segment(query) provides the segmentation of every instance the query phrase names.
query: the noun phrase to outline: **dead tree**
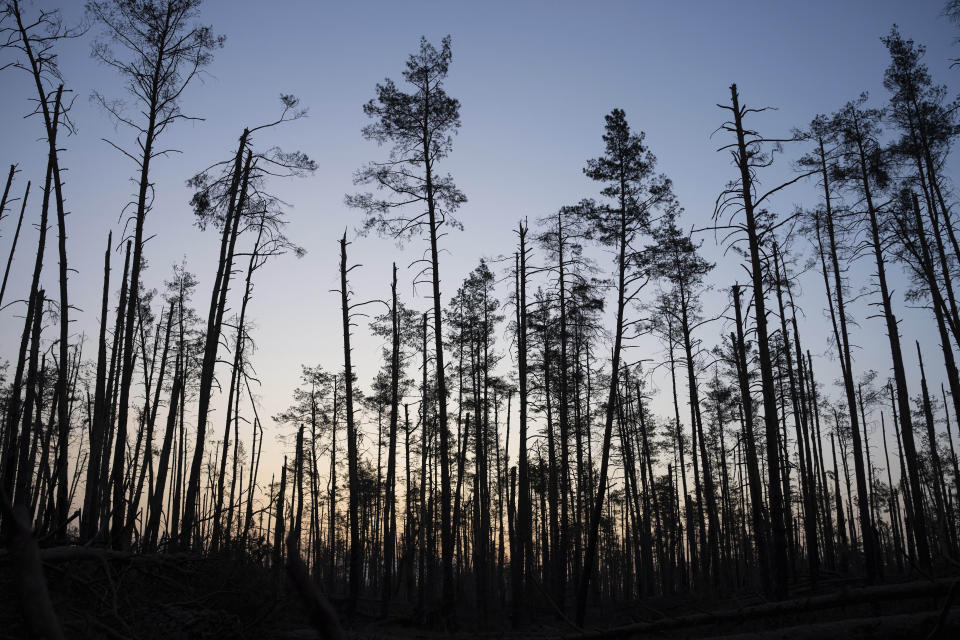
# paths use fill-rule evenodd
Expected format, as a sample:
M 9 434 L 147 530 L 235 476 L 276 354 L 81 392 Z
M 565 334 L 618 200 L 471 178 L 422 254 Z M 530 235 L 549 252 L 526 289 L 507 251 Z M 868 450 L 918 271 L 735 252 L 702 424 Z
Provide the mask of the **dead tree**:
M 786 598 L 788 570 L 786 521 L 781 480 L 780 446 L 775 385 L 767 324 L 763 263 L 761 257 L 761 246 L 769 232 L 769 226 L 758 220 L 758 214 L 766 213 L 758 207 L 771 195 L 806 176 L 808 172 L 761 195 L 757 193 L 755 182 L 755 170 L 770 164 L 770 154 L 764 151 L 764 145 L 774 142 L 745 127 L 743 121 L 746 116 L 763 110 L 741 106 L 736 84 L 730 86 L 731 105 L 717 105 L 730 112 L 733 119 L 725 122 L 720 128 L 735 135 L 736 142 L 721 147 L 719 151 L 729 151 L 740 175 L 718 198 L 714 216 L 715 220 L 724 215 L 731 217 L 728 226 L 745 234 L 747 238 L 761 379 L 767 454 L 769 521 L 771 530 L 772 576 L 772 593 L 777 598 Z M 741 212 L 745 220 L 738 224 L 734 219 Z
M 9 274 L 16 249 L 28 200 L 31 184 L 30 180 L 28 182 L 21 203 L 20 211 L 10 250 L 4 271 L 3 279 L 0 285 L 0 305 L 1 307 L 5 295 Z
M 340 290 L 343 328 L 344 374 L 345 387 L 349 492 L 349 568 L 348 585 L 349 591 L 348 612 L 351 616 L 355 614 L 362 583 L 362 558 L 363 550 L 361 545 L 359 516 L 360 504 L 360 484 L 358 470 L 357 432 L 355 422 L 354 411 L 352 355 L 350 341 L 352 308 L 348 283 L 348 274 L 356 265 L 348 267 L 346 231 L 340 241 Z

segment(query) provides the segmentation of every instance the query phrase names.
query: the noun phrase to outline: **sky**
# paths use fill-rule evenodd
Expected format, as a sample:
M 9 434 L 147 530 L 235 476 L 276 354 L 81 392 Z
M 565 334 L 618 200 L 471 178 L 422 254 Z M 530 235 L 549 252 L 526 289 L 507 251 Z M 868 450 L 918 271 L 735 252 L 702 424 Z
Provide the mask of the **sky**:
M 183 112 L 203 119 L 176 124 L 165 136 L 165 146 L 180 151 L 155 162 L 156 199 L 146 222 L 147 287 L 160 287 L 183 257 L 200 281 L 194 303 L 205 318 L 219 246 L 216 234 L 194 227 L 185 179 L 230 154 L 243 128 L 276 118 L 281 92 L 298 96 L 310 117 L 262 134 L 257 143 L 305 152 L 319 164 L 313 176 L 274 182 L 272 190 L 290 204 L 289 236 L 308 251 L 304 257 L 280 256 L 258 272 L 251 307 L 263 415 L 274 415 L 288 405 L 303 363 L 337 369 L 342 363 L 336 241 L 345 230 L 351 239 L 352 285 L 357 300 L 387 297 L 392 260 L 400 265 L 401 297 L 418 310 L 430 305 L 427 288 L 413 289 L 410 263 L 421 257 L 425 244 L 416 240 L 401 248 L 389 239 L 355 236 L 362 215 L 345 207 L 343 195 L 354 192 L 353 171 L 388 152 L 360 136 L 367 119 L 361 109 L 385 76 L 397 79 L 422 34 L 435 43 L 450 33 L 454 55 L 445 90 L 460 101 L 462 126 L 444 166 L 469 199 L 458 215 L 465 228 L 442 238 L 441 275 L 445 302 L 480 258 L 513 254 L 518 220 L 538 218 L 599 191 L 581 172 L 586 160 L 602 153 L 603 115 L 622 107 L 633 129 L 642 131 L 685 210 L 684 227 L 708 227 L 717 195 L 736 174 L 728 155 L 715 150 L 728 141 L 717 130 L 734 81 L 746 105 L 777 107 L 757 117 L 753 125 L 778 138 L 868 91 L 875 107 L 887 103 L 881 77 L 889 59 L 880 39 L 893 25 L 928 48 L 926 59 L 935 80 L 957 95 L 960 70 L 949 69 L 949 59 L 960 56 L 956 27 L 940 16 L 942 1 L 811 2 L 347 2 L 206 0 L 200 19 L 227 38 L 200 82 L 193 83 L 182 97 Z M 71 115 L 78 131 L 63 141 L 62 166 L 66 167 L 71 303 L 76 306 L 71 334 L 88 336 L 86 353 L 93 356 L 98 323 L 103 251 L 109 229 L 119 236 L 123 209 L 135 190 L 133 165 L 103 140 L 130 147 L 134 133 L 116 126 L 89 97 L 94 90 L 109 98 L 125 98 L 119 77 L 89 55 L 97 28 L 59 48 L 62 74 L 75 100 Z M 19 70 L 0 71 L 0 167 L 18 162 L 17 195 L 28 178 L 35 182 L 27 217 L 37 220 L 45 155 L 41 120 L 23 117 L 32 109 L 30 78 Z M 812 347 L 820 381 L 828 382 L 839 370 L 829 357 L 822 281 L 815 271 L 801 277 L 802 334 Z M 942 367 L 932 319 L 927 311 L 906 309 L 902 297 L 906 284 L 898 267 L 892 279 L 905 348 L 918 338 L 928 355 L 928 374 L 939 382 Z M 877 369 L 884 379 L 890 366 L 882 323 L 861 298 L 851 306 L 857 320 L 855 370 Z M 729 284 L 747 277 L 735 254 L 724 251 L 712 234 L 701 234 L 704 254 L 718 265 L 709 279 L 718 289 L 703 299 L 723 304 Z M 38 232 L 26 225 L 12 270 L 9 300 L 25 295 Z M 355 339 L 357 376 L 365 386 L 379 369 L 380 343 L 359 326 Z M 22 304 L 0 309 L 0 359 L 14 356 L 22 321 Z M 800 183 L 770 204 L 783 213 L 818 202 L 814 185 Z M 763 179 L 770 186 L 789 176 L 802 148 L 790 148 Z M 48 291 L 56 290 L 56 254 L 51 242 L 43 277 Z M 83 19 L 82 2 L 63 0 L 60 4 L 67 25 Z M 0 222 L 0 255 L 7 255 L 16 213 Z M 869 265 L 860 265 L 850 272 L 854 288 L 868 285 Z M 708 344 L 723 330 L 723 320 L 702 330 Z M 638 357 L 659 357 L 654 343 L 642 343 Z M 118 282 L 123 254 L 114 253 L 114 282 Z M 45 0 L 27 7 L 56 7 Z M 946 175 L 956 175 L 957 163 L 951 162 Z M 795 245 L 810 254 L 805 239 Z

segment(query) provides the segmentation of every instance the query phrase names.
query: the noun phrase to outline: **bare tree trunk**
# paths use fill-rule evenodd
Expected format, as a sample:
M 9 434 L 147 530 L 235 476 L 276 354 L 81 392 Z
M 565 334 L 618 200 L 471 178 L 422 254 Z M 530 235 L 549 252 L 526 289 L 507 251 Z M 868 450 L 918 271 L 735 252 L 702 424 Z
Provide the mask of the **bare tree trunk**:
M 350 330 L 350 318 L 351 312 L 347 276 L 350 269 L 347 264 L 346 242 L 346 232 L 340 241 L 340 287 L 343 325 L 344 360 L 344 371 L 346 395 L 346 411 L 349 487 L 349 537 L 350 549 L 349 576 L 348 583 L 349 589 L 348 612 L 351 616 L 355 615 L 362 582 L 362 550 L 359 526 L 360 492 L 358 469 L 357 435 L 354 419 L 353 386 L 353 373 L 351 361 Z
M 822 518 L 824 523 L 824 549 L 828 569 L 834 570 L 836 565 L 836 557 L 834 544 L 835 540 L 829 494 L 829 487 L 826 474 L 825 459 L 821 435 L 819 405 L 817 398 L 817 390 L 813 367 L 812 356 L 808 349 L 807 356 L 810 392 L 810 400 L 814 422 L 813 445 L 814 443 L 815 456 L 819 464 Z
M 787 597 L 787 577 L 788 573 L 787 542 L 784 514 L 783 496 L 780 483 L 779 438 L 776 402 L 773 373 L 768 337 L 763 275 L 760 253 L 760 234 L 756 222 L 753 201 L 753 180 L 750 170 L 742 118 L 744 113 L 740 106 L 736 85 L 731 85 L 731 94 L 737 140 L 738 155 L 737 162 L 741 176 L 740 186 L 743 202 L 749 245 L 759 360 L 760 364 L 766 437 L 769 511 L 772 534 L 772 594 L 779 599 Z
M 821 146 L 820 156 L 826 203 L 827 208 L 825 218 L 829 245 L 828 250 L 833 275 L 834 287 L 832 299 L 836 301 L 836 320 L 839 330 L 837 346 L 840 356 L 845 395 L 850 422 L 854 453 L 854 460 L 857 489 L 857 503 L 861 528 L 864 532 L 864 548 L 868 583 L 879 579 L 879 564 L 877 556 L 867 489 L 867 484 L 853 379 L 852 361 L 845 303 L 834 221 L 834 217 L 827 180 L 826 156 Z
M 842 495 L 840 489 L 839 477 L 834 439 L 834 434 L 831 434 L 831 447 L 833 459 L 834 473 L 834 487 L 837 515 L 837 527 L 840 538 L 840 564 L 841 572 L 846 573 L 848 569 L 849 559 L 847 536 Z
M 100 484 L 102 488 L 100 499 L 99 515 L 100 519 L 99 528 L 105 531 L 109 529 L 111 510 L 110 462 L 112 457 L 111 448 L 115 439 L 115 430 L 117 407 L 117 396 L 125 331 L 134 329 L 127 327 L 125 320 L 128 297 L 129 272 L 132 241 L 128 240 L 125 247 L 125 260 L 118 307 L 116 313 L 113 341 L 111 348 L 111 361 L 108 376 L 108 385 L 105 399 L 109 404 L 109 415 L 104 416 L 107 422 L 107 441 L 104 447 L 101 468 Z
M 885 427 L 884 415 L 881 411 L 881 421 L 882 435 L 889 491 L 888 504 L 888 513 L 893 534 L 894 548 L 894 554 L 899 571 L 902 573 L 903 569 L 903 557 L 904 551 L 900 535 L 899 518 L 899 502 L 896 488 L 892 480 L 892 469 L 889 456 Z
M 19 453 L 18 420 L 21 410 L 21 395 L 28 348 L 35 313 L 41 313 L 37 304 L 37 298 L 45 248 L 48 219 L 50 190 L 53 168 L 48 156 L 45 180 L 37 249 L 32 278 L 28 295 L 27 306 L 14 374 L 10 384 L 10 394 L 7 402 L 5 424 L 5 440 L 3 450 L 3 461 L 1 482 L 3 491 L 9 496 L 14 496 Z M 6 514 L 0 522 L 0 535 L 9 536 L 15 523 Z M 59 116 L 59 111 L 55 111 L 55 118 Z
M 709 530 L 704 538 L 702 505 L 700 511 L 701 543 L 709 547 L 704 551 L 702 568 L 706 578 L 713 570 L 715 581 L 719 577 L 720 563 L 719 534 L 720 527 L 716 503 L 716 494 L 703 429 L 699 393 L 691 335 L 692 331 L 689 320 L 688 294 L 681 279 L 679 285 L 681 305 L 680 315 L 682 336 L 688 376 L 688 388 L 691 413 L 691 423 L 699 443 L 707 516 L 709 523 Z M 697 451 L 692 454 L 696 458 Z
M 600 523 L 603 513 L 603 496 L 607 487 L 607 477 L 614 417 L 619 381 L 619 375 L 624 323 L 624 313 L 626 290 L 626 269 L 627 215 L 626 206 L 621 195 L 620 229 L 618 240 L 618 272 L 616 317 L 610 379 L 610 385 L 607 402 L 598 491 L 593 508 L 583 568 L 577 590 L 576 622 L 579 627 L 584 623 L 590 579 L 596 562 Z M 626 190 L 621 189 L 621 194 Z
M 743 413 L 744 442 L 746 447 L 745 456 L 747 461 L 748 479 L 750 487 L 752 521 L 759 568 L 759 572 L 764 589 L 769 590 L 771 576 L 769 570 L 770 559 L 767 535 L 767 525 L 765 513 L 757 448 L 754 432 L 754 407 L 750 389 L 741 301 L 741 293 L 739 285 L 734 285 L 732 293 L 736 315 L 736 335 L 731 334 L 731 340 L 737 352 L 737 370 L 741 395 L 741 405 Z
M 528 376 L 527 355 L 526 261 L 527 255 L 526 240 L 527 228 L 523 223 L 518 226 L 519 244 L 519 253 L 517 257 L 516 292 L 517 338 L 519 391 L 518 488 L 518 502 L 517 524 L 519 544 L 514 576 L 516 592 L 514 594 L 514 627 L 519 626 L 525 616 L 524 607 L 529 589 L 527 581 L 533 576 L 534 559 L 532 549 L 532 513 L 530 496 L 528 454 Z
M 392 590 L 396 539 L 396 454 L 399 401 L 400 357 L 400 334 L 397 293 L 397 265 L 393 262 L 391 289 L 391 397 L 388 451 L 387 455 L 386 498 L 384 521 L 384 572 L 382 590 L 382 615 L 386 615 Z
M 145 459 L 152 465 L 153 447 L 153 439 L 157 410 L 164 381 L 168 358 L 174 305 L 174 301 L 171 301 L 168 312 L 167 323 L 153 402 L 146 408 L 146 436 L 143 450 Z M 141 468 L 139 479 L 136 483 L 127 517 L 128 527 L 132 528 L 134 519 L 143 489 L 148 464 L 144 462 Z M 162 319 L 158 323 L 157 332 L 159 335 L 159 330 Z M 146 390 L 149 394 L 149 385 Z M 148 508 L 151 503 L 148 499 Z M 133 477 L 130 481 L 133 485 Z M 156 350 L 155 344 L 154 355 Z
M 438 250 L 438 222 L 435 201 L 429 138 L 427 132 L 427 122 L 424 118 L 424 164 L 426 168 L 425 185 L 429 219 L 430 256 L 433 296 L 433 311 L 435 346 L 440 462 L 441 557 L 442 561 L 441 606 L 443 617 L 448 625 L 453 625 L 455 613 L 453 571 L 453 557 L 454 549 L 451 522 L 451 508 L 447 403 L 446 371 L 445 371 Z
M 283 565 L 284 553 L 283 553 L 285 538 L 285 522 L 284 511 L 286 486 L 287 458 L 285 455 L 281 472 L 281 477 L 279 490 L 277 498 L 275 522 L 275 529 L 273 541 L 273 569 L 278 570 Z
M 558 271 L 560 342 L 559 383 L 559 432 L 560 466 L 559 472 L 560 486 L 560 518 L 555 567 L 555 580 L 558 585 L 557 603 L 561 611 L 565 610 L 564 596 L 565 592 L 568 539 L 568 528 L 569 460 L 569 398 L 567 369 L 568 339 L 567 325 L 565 243 L 563 232 L 562 213 L 558 212 L 557 216 Z
M 17 473 L 13 504 L 18 506 L 27 504 L 27 499 L 30 494 L 33 475 L 33 468 L 29 456 L 31 438 L 30 431 L 32 425 L 34 407 L 38 418 L 42 408 L 42 389 L 38 395 L 38 367 L 39 345 L 42 327 L 41 323 L 45 291 L 41 289 L 36 295 L 36 309 L 32 319 L 32 334 L 22 421 L 22 426 L 19 438 L 18 475 Z
M 563 583 L 559 580 L 560 567 L 563 562 L 563 556 L 559 554 L 560 540 L 559 501 L 557 448 L 553 422 L 551 383 L 551 361 L 548 334 L 548 326 L 551 320 L 545 299 L 542 299 L 542 319 L 541 334 L 543 354 L 543 395 L 545 407 L 548 459 L 548 484 L 547 488 L 549 515 L 549 546 L 551 554 L 550 562 L 544 567 L 548 577 L 547 582 L 552 589 L 552 599 L 562 607 Z
M 781 283 L 779 246 L 774 243 L 774 262 L 776 290 L 781 321 L 781 330 L 789 383 L 791 402 L 799 456 L 799 469 L 801 481 L 801 491 L 805 508 L 804 525 L 807 559 L 812 588 L 816 590 L 819 574 L 819 557 L 818 553 L 816 508 L 811 480 L 813 480 L 808 468 L 812 463 L 805 443 L 806 415 L 803 411 L 793 366 L 793 359 Z M 797 351 L 798 363 L 802 376 L 802 355 Z M 782 279 L 787 280 L 786 267 L 784 266 Z
M 331 443 L 330 466 L 330 495 L 328 537 L 328 549 L 329 559 L 327 581 L 327 591 L 332 592 L 335 586 L 336 570 L 336 519 L 337 497 L 336 462 L 338 417 L 339 403 L 338 386 L 336 376 L 333 377 L 333 415 L 331 427 Z
M 317 452 L 317 404 L 315 395 L 311 393 L 311 440 L 310 444 L 311 454 L 311 524 L 313 548 L 311 573 L 317 578 L 321 562 L 321 538 L 318 459 Z M 251 485 L 247 495 L 252 494 L 253 485 Z
M 262 446 L 263 430 L 255 413 L 252 433 L 250 458 L 251 470 L 248 483 L 246 505 L 246 510 L 243 527 L 241 534 L 241 541 L 245 549 L 249 533 L 253 524 L 253 502 L 254 494 L 257 488 L 257 481 L 260 457 L 262 452 Z M 247 381 L 248 397 L 255 408 L 252 392 Z
M 177 419 L 178 403 L 182 401 L 184 382 L 184 373 L 182 369 L 182 356 L 179 354 L 171 392 L 166 425 L 158 466 L 156 483 L 151 498 L 150 514 L 144 534 L 144 542 L 143 546 L 146 551 L 152 551 L 156 549 L 162 512 L 163 499 L 170 460 L 170 455 L 174 439 L 174 431 Z
M 428 375 L 427 364 L 428 360 L 427 341 L 427 313 L 424 312 L 421 319 L 421 346 L 422 364 L 420 424 L 421 428 L 419 500 L 419 519 L 420 541 L 418 558 L 417 601 L 416 610 L 418 618 L 422 618 L 424 614 L 426 593 L 427 563 L 427 557 L 429 550 L 429 533 L 432 526 L 429 519 L 429 512 L 427 502 L 427 484 L 428 480 L 427 471 L 429 442 L 428 433 L 428 426 L 429 420 L 427 386 Z
M 932 410 L 919 342 L 917 340 L 916 344 L 921 375 L 921 394 L 923 410 L 930 447 L 930 457 L 932 477 L 932 484 L 931 491 L 933 495 L 942 554 L 947 555 L 952 555 L 953 540 L 951 534 L 951 529 L 943 483 L 944 474 L 940 457 L 937 447 L 934 419 Z
M 32 182 L 28 181 L 22 201 L 18 220 L 4 272 L 2 283 L 0 286 L 0 307 L 4 298 L 9 275 L 12 263 L 17 245 L 27 204 Z
M 107 357 L 106 340 L 109 300 L 110 256 L 112 245 L 112 232 L 109 232 L 104 259 L 104 270 L 98 350 L 93 416 L 90 427 L 90 447 L 81 525 L 81 538 L 85 540 L 92 539 L 97 530 L 99 500 L 97 491 L 101 460 L 103 455 L 103 444 L 106 427 L 106 385 Z
M 297 431 L 296 454 L 294 473 L 294 487 L 291 496 L 291 501 L 296 500 L 296 504 L 292 529 L 288 538 L 288 557 L 299 557 L 300 548 L 302 541 L 303 491 L 303 484 L 304 448 L 303 443 L 304 427 L 302 423 Z
M 203 464 L 203 454 L 206 436 L 207 422 L 223 316 L 226 306 L 226 297 L 232 272 L 233 259 L 239 224 L 245 207 L 253 153 L 248 151 L 244 163 L 243 152 L 247 144 L 249 130 L 245 129 L 241 136 L 235 159 L 228 196 L 229 202 L 225 217 L 221 239 L 220 258 L 212 292 L 204 344 L 204 351 L 199 383 L 196 443 L 187 486 L 183 519 L 180 534 L 180 545 L 184 548 L 191 547 L 197 501 L 200 490 L 200 476 Z
M 22 47 L 28 58 L 30 69 L 37 91 L 37 97 L 43 117 L 48 147 L 48 165 L 49 175 L 45 187 L 44 202 L 49 200 L 49 182 L 52 177 L 55 198 L 58 227 L 60 329 L 59 357 L 61 365 L 58 369 L 57 394 L 62 398 L 66 398 L 69 352 L 69 309 L 67 284 L 68 270 L 66 248 L 65 209 L 58 153 L 57 138 L 59 127 L 59 117 L 63 108 L 62 100 L 63 84 L 59 85 L 56 91 L 52 113 L 47 92 L 44 87 L 42 63 L 33 48 L 32 39 L 23 23 L 19 4 L 15 2 L 11 8 L 16 21 Z M 56 524 L 57 531 L 64 530 L 57 537 L 63 537 L 69 508 L 68 499 L 68 471 L 69 405 L 62 401 L 58 407 L 58 451 L 57 464 L 59 483 L 57 487 Z M 59 36 L 51 36 L 54 40 Z
M 689 496 L 689 492 L 687 484 L 683 433 L 680 414 L 676 378 L 676 362 L 674 356 L 674 348 L 675 342 L 673 334 L 673 322 L 668 320 L 668 347 L 675 428 L 675 440 L 679 464 L 677 470 L 681 478 L 682 489 L 683 493 L 684 519 L 687 534 L 686 541 L 691 566 L 696 563 L 696 543 L 694 534 L 695 530 L 692 525 L 693 521 L 692 506 Z
M 11 164 L 8 172 L 8 176 L 5 182 L 5 185 L 2 196 L 0 196 L 0 220 L 3 216 L 3 213 L 6 209 L 8 198 L 14 175 L 16 171 L 16 164 Z

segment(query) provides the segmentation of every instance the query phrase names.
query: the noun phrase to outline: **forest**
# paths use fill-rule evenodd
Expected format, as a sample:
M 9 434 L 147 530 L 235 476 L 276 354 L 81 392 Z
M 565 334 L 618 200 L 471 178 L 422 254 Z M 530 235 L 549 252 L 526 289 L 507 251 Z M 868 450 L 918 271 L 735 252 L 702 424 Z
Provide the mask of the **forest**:
M 293 94 L 283 93 L 272 114 L 210 144 L 205 157 L 186 157 L 168 142 L 179 128 L 208 126 L 189 109 L 188 95 L 215 90 L 204 81 L 230 36 L 206 23 L 202 0 L 88 0 L 76 24 L 42 2 L 2 0 L 0 8 L 0 99 L 18 113 L 0 128 L 30 129 L 31 147 L 0 143 L 3 337 L 0 350 L 0 638 L 647 638 L 949 638 L 960 632 L 960 460 L 960 240 L 952 145 L 960 136 L 960 98 L 948 86 L 960 61 L 928 57 L 922 33 L 878 32 L 886 60 L 874 70 L 886 93 L 868 94 L 847 77 L 848 100 L 782 130 L 764 124 L 777 99 L 752 81 L 694 107 L 716 120 L 709 144 L 727 164 L 711 212 L 690 212 L 643 130 L 658 127 L 615 106 L 578 126 L 591 135 L 593 152 L 574 166 L 593 188 L 556 210 L 510 211 L 512 245 L 487 247 L 462 280 L 447 274 L 452 236 L 476 233 L 487 221 L 463 215 L 469 197 L 453 174 L 462 103 L 451 93 L 456 33 L 434 39 L 406 33 L 408 55 L 370 75 L 362 129 L 351 133 L 366 157 L 341 201 L 352 222 L 308 241 L 290 214 L 289 189 L 316 177 L 323 149 L 289 147 L 317 116 Z M 281 262 L 300 296 L 321 297 L 338 357 L 322 361 L 303 348 L 296 388 L 280 388 L 258 367 L 258 281 Z M 108 202 L 117 224 L 92 230 L 83 210 L 70 208 L 69 163 L 99 162 L 68 151 L 84 133 L 74 113 L 87 98 L 114 129 L 98 148 L 123 160 L 126 174 L 102 176 L 129 188 L 129 201 Z M 123 93 L 75 91 L 59 56 L 77 40 Z M 169 180 L 163 166 L 176 165 L 193 228 L 177 229 L 157 203 Z M 201 231 L 205 258 L 151 263 L 151 250 Z M 100 269 L 81 271 L 71 262 L 81 235 L 96 240 Z M 324 252 L 325 277 L 299 271 L 306 243 Z M 396 251 L 363 265 L 354 252 L 380 238 Z M 950 0 L 937 17 L 960 33 L 960 0 Z M 360 277 L 383 281 L 372 297 L 355 285 Z

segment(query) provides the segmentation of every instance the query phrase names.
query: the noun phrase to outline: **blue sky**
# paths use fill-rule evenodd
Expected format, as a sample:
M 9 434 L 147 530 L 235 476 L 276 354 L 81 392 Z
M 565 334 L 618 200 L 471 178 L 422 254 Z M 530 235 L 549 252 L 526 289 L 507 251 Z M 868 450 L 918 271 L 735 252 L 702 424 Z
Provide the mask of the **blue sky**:
M 715 131 L 725 117 L 715 104 L 729 100 L 729 83 L 737 81 L 746 104 L 779 108 L 756 119 L 755 126 L 780 136 L 868 90 L 875 106 L 887 102 L 881 78 L 888 58 L 879 38 L 898 22 L 904 34 L 928 46 L 927 62 L 936 80 L 957 93 L 959 71 L 947 67 L 960 51 L 953 41 L 959 31 L 939 15 L 943 2 L 340 2 L 207 0 L 201 19 L 228 37 L 202 81 L 192 85 L 183 98 L 183 111 L 206 120 L 176 125 L 166 137 L 166 145 L 183 152 L 155 163 L 156 202 L 147 220 L 147 286 L 159 287 L 182 256 L 201 280 L 195 302 L 204 315 L 218 248 L 216 236 L 193 227 L 184 181 L 196 171 L 228 155 L 243 127 L 274 118 L 280 93 L 295 93 L 310 110 L 309 118 L 264 135 L 261 143 L 304 150 L 319 163 L 315 176 L 274 184 L 275 191 L 291 204 L 290 236 L 309 251 L 303 259 L 284 256 L 260 271 L 250 312 L 256 324 L 256 366 L 262 380 L 263 414 L 273 415 L 287 404 L 302 363 L 339 367 L 342 357 L 336 294 L 336 240 L 346 227 L 352 236 L 360 216 L 343 205 L 355 168 L 386 153 L 359 134 L 367 120 L 361 109 L 383 77 L 399 78 L 405 60 L 423 34 L 433 42 L 450 33 L 454 55 L 446 90 L 461 101 L 462 128 L 446 166 L 470 200 L 459 213 L 466 230 L 443 238 L 442 289 L 448 297 L 480 257 L 513 253 L 517 220 L 534 219 L 599 191 L 581 172 L 586 160 L 600 154 L 603 116 L 616 106 L 624 109 L 633 128 L 643 130 L 686 211 L 685 226 L 707 226 L 716 196 L 736 171 L 716 148 L 725 142 Z M 121 209 L 134 190 L 132 165 L 100 139 L 130 145 L 133 133 L 115 126 L 88 97 L 94 89 L 109 97 L 124 97 L 118 77 L 89 56 L 92 33 L 60 48 L 64 77 L 76 100 L 72 114 L 79 132 L 63 141 L 66 182 L 72 302 L 78 307 L 73 333 L 96 336 L 102 253 L 108 229 L 119 235 Z M 40 120 L 24 119 L 32 92 L 25 73 L 7 69 L 0 74 L 0 165 L 21 164 L 15 193 L 31 178 L 36 186 L 28 213 L 38 216 L 44 157 Z M 424 244 L 415 242 L 400 250 L 389 239 L 355 238 L 350 257 L 361 264 L 352 281 L 358 298 L 386 297 L 392 260 L 403 268 L 420 257 Z M 813 272 L 802 279 L 803 333 L 818 360 L 822 382 L 837 374 L 828 358 L 822 280 Z M 883 327 L 862 300 L 852 306 L 859 320 L 857 371 L 873 368 L 885 376 L 889 365 Z M 894 278 L 905 346 L 919 336 L 938 379 L 940 359 L 929 313 L 904 311 L 902 278 Z M 719 265 L 710 280 L 722 288 L 745 276 L 734 255 L 725 253 L 706 235 L 704 252 Z M 23 295 L 28 281 L 36 230 L 23 234 L 7 299 Z M 358 376 L 366 384 L 379 366 L 379 345 L 361 325 L 356 338 Z M 13 354 L 21 323 L 17 306 L 0 311 L 0 355 Z M 782 213 L 817 202 L 813 185 L 799 184 L 773 203 Z M 417 309 L 428 306 L 427 290 L 412 291 L 410 270 L 401 273 L 401 292 Z M 788 175 L 800 149 L 788 150 L 767 181 Z M 13 217 L 0 224 L 0 250 L 5 256 L 12 234 Z M 44 280 L 54 290 L 57 254 L 49 249 Z M 81 2 L 61 2 L 67 23 L 80 20 Z M 871 270 L 865 264 L 852 271 L 853 286 L 866 285 Z M 713 324 L 702 336 L 709 344 L 723 327 Z

